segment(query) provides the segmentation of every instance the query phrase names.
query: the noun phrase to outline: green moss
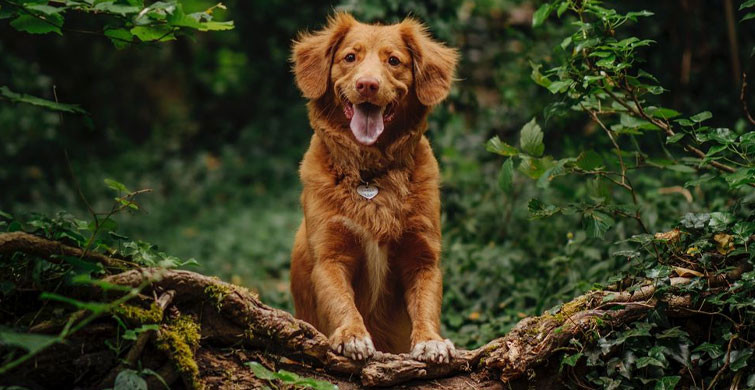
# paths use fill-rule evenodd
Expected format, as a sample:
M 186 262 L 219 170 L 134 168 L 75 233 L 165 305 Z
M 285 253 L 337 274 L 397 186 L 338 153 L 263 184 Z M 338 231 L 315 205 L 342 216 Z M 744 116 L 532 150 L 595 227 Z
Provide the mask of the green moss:
M 212 284 L 205 287 L 204 292 L 214 303 L 216 308 L 219 310 L 222 306 L 222 302 L 224 298 L 232 292 L 230 288 L 225 285 L 221 284 Z
M 200 327 L 188 316 L 182 315 L 164 326 L 160 331 L 156 341 L 157 348 L 168 355 L 169 359 L 171 360 L 182 377 L 188 379 L 193 389 L 203 389 L 204 385 L 199 376 L 199 369 L 194 356 L 194 351 L 199 344 L 200 336 Z
M 163 317 L 163 313 L 156 303 L 152 303 L 149 309 L 145 309 L 141 307 L 124 303 L 120 305 L 115 309 L 115 313 L 121 316 L 126 321 L 132 323 L 144 324 L 155 323 L 160 323 Z
M 582 310 L 586 307 L 587 301 L 587 296 L 580 296 L 572 301 L 565 303 L 557 313 L 553 317 L 559 324 L 563 324 L 566 320 L 574 314 Z

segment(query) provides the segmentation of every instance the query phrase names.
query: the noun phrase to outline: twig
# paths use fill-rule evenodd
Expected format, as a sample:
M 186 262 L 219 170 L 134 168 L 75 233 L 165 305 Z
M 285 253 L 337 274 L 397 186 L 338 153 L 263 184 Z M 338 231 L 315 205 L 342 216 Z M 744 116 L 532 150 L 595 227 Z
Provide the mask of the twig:
M 744 112 L 748 120 L 751 124 L 755 125 L 755 120 L 749 111 L 748 106 L 745 95 L 747 84 L 747 74 L 743 72 L 742 77 L 742 85 L 740 95 L 740 100 L 742 103 Z
M 714 389 L 714 387 L 719 378 L 723 373 L 730 365 L 731 351 L 733 344 L 734 340 L 738 337 L 735 333 L 729 341 L 728 345 L 724 364 L 719 370 L 714 377 L 706 389 L 710 390 Z
M 22 252 L 28 254 L 47 258 L 51 260 L 49 256 L 58 255 L 85 258 L 110 268 L 118 269 L 122 269 L 129 265 L 133 265 L 133 263 L 126 260 L 110 257 L 96 252 L 84 253 L 82 249 L 65 245 L 57 241 L 50 240 L 31 234 L 23 232 L 0 233 L 0 255 L 9 255 L 15 252 Z

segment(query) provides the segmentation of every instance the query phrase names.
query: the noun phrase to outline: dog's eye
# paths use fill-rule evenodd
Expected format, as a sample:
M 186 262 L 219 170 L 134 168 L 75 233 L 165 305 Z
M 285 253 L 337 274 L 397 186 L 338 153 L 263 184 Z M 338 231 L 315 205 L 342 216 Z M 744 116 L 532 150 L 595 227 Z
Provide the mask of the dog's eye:
M 356 59 L 355 55 L 352 53 L 350 53 L 346 55 L 344 59 L 345 59 L 346 62 L 354 62 Z
M 388 59 L 388 63 L 393 66 L 397 66 L 401 63 L 399 59 L 397 58 L 398 57 L 392 56 Z

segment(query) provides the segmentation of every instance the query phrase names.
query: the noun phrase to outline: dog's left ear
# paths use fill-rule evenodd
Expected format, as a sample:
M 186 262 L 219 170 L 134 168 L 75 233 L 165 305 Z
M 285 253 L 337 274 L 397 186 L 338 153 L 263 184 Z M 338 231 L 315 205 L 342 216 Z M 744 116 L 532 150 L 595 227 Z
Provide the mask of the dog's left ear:
M 424 26 L 414 19 L 407 18 L 400 25 L 401 36 L 412 56 L 413 64 L 415 90 L 419 101 L 426 106 L 432 106 L 439 103 L 446 98 L 450 90 L 458 60 L 458 55 L 457 51 L 433 40 Z
M 297 85 L 302 92 L 303 96 L 309 99 L 316 99 L 322 96 L 327 88 L 334 53 L 346 34 L 356 21 L 351 15 L 342 12 L 334 15 L 328 19 L 327 25 L 324 29 L 314 33 L 302 33 L 294 42 L 292 52 L 293 70 Z

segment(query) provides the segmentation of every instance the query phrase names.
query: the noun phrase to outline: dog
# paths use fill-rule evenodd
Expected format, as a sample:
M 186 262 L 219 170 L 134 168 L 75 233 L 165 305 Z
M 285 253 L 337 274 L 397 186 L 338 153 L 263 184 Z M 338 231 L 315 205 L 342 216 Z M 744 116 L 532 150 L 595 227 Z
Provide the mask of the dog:
M 454 344 L 440 335 L 440 320 L 442 293 L 439 169 L 425 134 L 428 112 L 448 96 L 458 59 L 457 51 L 432 39 L 424 25 L 410 17 L 394 25 L 373 25 L 360 23 L 347 13 L 337 13 L 329 18 L 325 28 L 314 33 L 303 33 L 293 42 L 292 61 L 296 84 L 308 102 L 308 117 L 314 132 L 300 167 L 302 185 L 301 204 L 304 216 L 295 238 L 291 263 L 291 287 L 296 317 L 310 323 L 326 335 L 333 350 L 355 360 L 368 359 L 378 351 L 392 353 L 410 352 L 415 359 L 430 362 L 448 362 L 456 355 Z

